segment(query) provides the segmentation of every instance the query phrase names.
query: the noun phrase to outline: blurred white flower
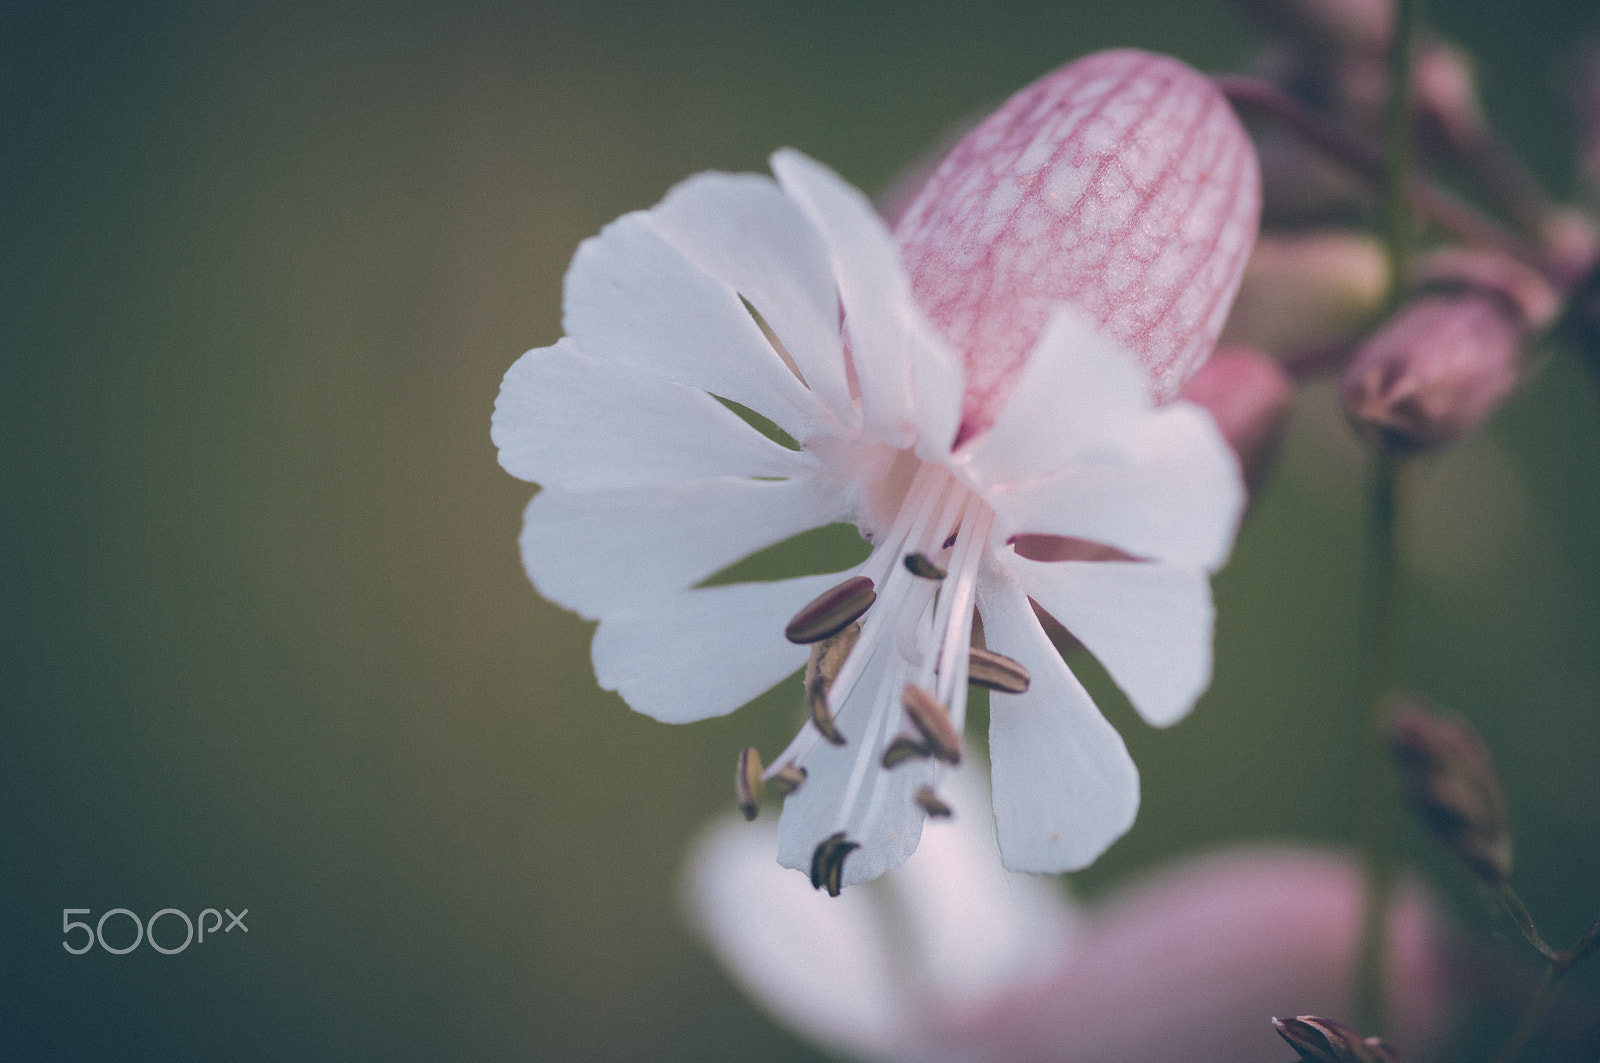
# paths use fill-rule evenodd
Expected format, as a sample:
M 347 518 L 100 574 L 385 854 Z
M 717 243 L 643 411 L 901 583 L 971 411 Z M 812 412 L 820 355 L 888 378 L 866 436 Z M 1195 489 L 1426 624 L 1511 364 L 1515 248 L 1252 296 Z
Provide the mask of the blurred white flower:
M 919 851 L 902 867 L 833 901 L 771 863 L 772 826 L 729 818 L 710 824 L 694 847 L 685 875 L 685 901 L 692 920 L 734 979 L 763 1007 L 802 1037 L 854 1059 L 900 1063 L 1185 1063 L 1193 1060 L 1280 1063 L 1285 1050 L 1269 1024 L 1272 1015 L 1347 1014 L 1363 890 L 1358 866 L 1347 857 L 1314 850 L 1264 847 L 1211 854 L 1150 875 L 1085 911 L 1070 905 L 1047 880 L 1004 872 L 982 816 L 929 826 Z M 1409 886 L 1396 897 L 1391 916 L 1389 979 L 1394 1041 L 1413 1054 L 1436 1043 L 1449 1013 L 1452 992 L 1441 930 L 1419 891 Z M 981 804 L 981 780 L 964 771 L 955 793 L 962 804 Z
M 671 723 L 727 714 L 789 675 L 813 653 L 807 689 L 812 718 L 765 772 L 792 786 L 780 824 L 779 859 L 831 889 L 874 878 L 912 854 L 946 768 L 959 762 L 969 679 L 1002 691 L 990 711 L 999 847 L 1014 870 L 1057 871 L 1086 866 L 1131 825 L 1138 805 L 1138 775 L 1121 741 L 1056 653 L 1034 613 L 1035 602 L 1096 655 L 1147 721 L 1162 727 L 1185 715 L 1210 680 L 1212 610 L 1208 577 L 1227 557 L 1244 498 L 1236 461 L 1205 411 L 1170 399 L 1211 350 L 1254 234 L 1256 169 L 1247 139 L 1209 81 L 1175 61 L 1123 51 L 1081 60 L 1026 90 L 957 145 L 891 235 L 863 195 L 812 159 L 785 149 L 771 160 L 777 178 L 706 173 L 682 183 L 654 208 L 622 217 L 580 247 L 566 277 L 563 341 L 527 354 L 505 376 L 492 431 L 506 470 L 544 487 L 527 509 L 521 545 L 527 572 L 544 596 L 599 623 L 592 650 L 598 680 L 637 710 Z M 875 549 L 854 570 L 777 582 L 701 586 L 735 561 L 813 527 L 852 520 Z M 995 654 L 969 656 L 977 611 Z M 782 432 L 761 434 L 733 406 L 760 413 Z

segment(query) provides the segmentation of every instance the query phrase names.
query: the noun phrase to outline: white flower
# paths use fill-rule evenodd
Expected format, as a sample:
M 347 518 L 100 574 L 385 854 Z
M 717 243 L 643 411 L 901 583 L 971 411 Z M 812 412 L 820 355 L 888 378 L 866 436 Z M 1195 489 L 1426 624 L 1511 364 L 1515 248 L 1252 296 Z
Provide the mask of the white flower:
M 772 827 L 729 817 L 708 825 L 692 848 L 684 879 L 684 901 L 693 924 L 740 987 L 786 1027 L 844 1057 L 886 1063 L 1176 1063 L 1189 1060 L 1282 1061 L 1285 1049 L 1268 1022 L 1271 1015 L 1348 1015 L 1362 912 L 1362 870 L 1346 855 L 1297 847 L 1261 846 L 1207 853 L 1143 874 L 1084 909 L 1069 903 L 1048 880 L 1003 872 L 987 825 L 977 816 L 933 826 L 909 862 L 867 886 L 830 901 L 771 863 Z M 1395 1040 L 1420 1054 L 1439 1042 L 1461 989 L 1450 970 L 1449 935 L 1426 896 L 1410 881 L 1392 899 L 1389 936 L 1390 1008 Z M 951 794 L 964 805 L 982 804 L 981 768 L 952 779 Z
M 1207 576 L 1225 561 L 1244 499 L 1236 463 L 1205 412 L 1168 398 L 1211 349 L 1254 231 L 1255 171 L 1248 143 L 1208 82 L 1172 61 L 1122 51 L 1082 60 L 1025 91 L 959 145 L 899 225 L 899 247 L 864 196 L 817 162 L 788 149 L 772 157 L 775 178 L 707 173 L 686 180 L 653 209 L 623 216 L 580 247 L 566 277 L 563 341 L 526 354 L 506 375 L 492 429 L 505 468 L 544 487 L 528 507 L 520 546 L 530 578 L 545 597 L 599 623 L 592 650 L 598 681 L 656 719 L 681 723 L 728 713 L 796 671 L 809 651 L 783 637 L 788 621 L 841 581 L 865 576 L 876 594 L 852 647 L 828 640 L 809 721 L 765 775 L 807 773 L 783 808 L 779 860 L 833 886 L 872 879 L 910 856 L 942 775 L 959 757 L 975 611 L 1009 690 L 991 699 L 991 743 L 998 842 L 1010 868 L 1052 872 L 1088 865 L 1134 821 L 1138 775 L 1123 745 L 1045 636 L 1030 598 L 1094 654 L 1148 722 L 1164 727 L 1184 715 L 1209 682 L 1212 612 Z M 856 569 L 778 582 L 698 586 L 740 558 L 821 524 L 852 520 L 875 549 Z M 761 413 L 799 445 L 790 449 L 753 429 L 718 398 Z M 1138 151 L 1115 170 L 1104 158 L 1138 128 Z M 1207 144 L 1198 162 L 1162 123 Z M 914 754 L 886 769 L 883 756 L 896 739 Z M 859 581 L 841 595 L 862 604 Z
M 963 1026 L 1018 989 L 1042 983 L 1073 954 L 1079 919 L 1051 881 L 1004 871 L 984 817 L 967 816 L 931 829 L 908 864 L 864 888 L 829 901 L 771 861 L 775 828 L 730 817 L 709 824 L 694 845 L 684 875 L 684 904 L 693 923 L 738 983 L 780 1021 L 806 1038 L 851 1058 L 892 1063 L 970 1059 L 974 1047 Z M 949 796 L 964 806 L 981 806 L 988 796 L 979 770 L 953 777 Z

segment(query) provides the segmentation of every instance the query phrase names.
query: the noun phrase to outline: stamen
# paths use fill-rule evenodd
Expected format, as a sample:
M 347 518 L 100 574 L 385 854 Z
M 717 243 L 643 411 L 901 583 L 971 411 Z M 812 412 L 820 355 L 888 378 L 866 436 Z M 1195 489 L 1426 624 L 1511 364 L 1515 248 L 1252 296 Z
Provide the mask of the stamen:
M 942 549 L 948 550 L 956 543 L 958 536 L 958 532 L 952 532 L 942 545 Z
M 815 728 L 833 745 L 844 745 L 846 740 L 836 727 L 828 701 L 828 692 L 860 636 L 862 626 L 858 623 L 852 623 L 841 631 L 813 645 L 806 669 L 805 682 L 808 711 Z
M 961 742 L 959 734 L 954 730 L 948 714 L 930 693 L 913 683 L 907 683 L 903 689 L 902 703 L 910 720 L 927 741 L 934 757 L 952 764 L 959 764 L 961 752 Z
M 924 785 L 917 790 L 914 796 L 915 803 L 929 816 L 933 818 L 950 818 L 953 814 L 953 808 L 938 797 L 931 786 Z
M 811 881 L 814 888 L 827 890 L 830 896 L 836 897 L 840 894 L 842 871 L 845 859 L 851 852 L 860 847 L 859 843 L 848 841 L 844 831 L 839 831 L 825 839 L 814 851 L 811 867 Z
M 922 553 L 912 553 L 905 556 L 904 561 L 905 568 L 915 576 L 933 581 L 943 580 L 947 575 L 946 571 L 935 564 Z
M 758 815 L 763 786 L 761 779 L 762 765 L 757 751 L 752 747 L 746 747 L 739 753 L 735 782 L 735 788 L 738 807 L 746 820 L 754 820 Z
M 786 639 L 797 644 L 811 644 L 833 636 L 854 622 L 872 606 L 877 597 L 873 581 L 868 577 L 859 575 L 850 578 L 824 593 L 800 610 L 785 628 Z
M 1020 662 L 1000 654 L 978 647 L 971 647 L 969 654 L 969 668 L 968 683 L 996 691 L 1017 694 L 1024 693 L 1029 687 L 1031 678 L 1027 670 Z
M 788 764 L 772 773 L 769 780 L 775 790 L 782 796 L 787 797 L 797 791 L 809 774 L 804 767 Z
M 890 769 L 907 760 L 914 759 L 928 758 L 934 755 L 932 747 L 926 743 L 901 734 L 895 738 L 884 751 L 881 762 L 883 768 Z

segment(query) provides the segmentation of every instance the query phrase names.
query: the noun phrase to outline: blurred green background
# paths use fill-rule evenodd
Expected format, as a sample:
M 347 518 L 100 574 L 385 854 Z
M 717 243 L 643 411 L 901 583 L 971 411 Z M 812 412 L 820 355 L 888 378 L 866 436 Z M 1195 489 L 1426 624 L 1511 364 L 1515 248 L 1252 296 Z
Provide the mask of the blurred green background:
M 677 895 L 682 853 L 701 821 L 727 808 L 734 750 L 748 742 L 775 751 L 793 723 L 786 700 L 687 729 L 657 725 L 596 688 L 586 656 L 590 627 L 537 598 L 520 570 L 515 539 L 529 488 L 498 469 L 487 426 L 501 375 L 519 353 L 559 337 L 561 275 L 577 242 L 699 169 L 762 170 L 773 147 L 796 145 L 872 190 L 946 130 L 1072 56 L 1115 44 L 1172 52 L 1207 70 L 1242 66 L 1259 41 L 1221 2 L 595 3 L 7 5 L 0 17 L 0 454 L 4 627 L 0 640 L 0 1039 L 7 1059 L 320 1059 L 799 1060 L 817 1058 L 745 1001 L 683 926 Z M 1555 941 L 1571 940 L 1600 910 L 1600 394 L 1569 354 L 1557 354 L 1487 434 L 1419 469 L 1406 532 L 1407 678 L 1480 724 L 1504 766 L 1520 840 L 1519 886 Z M 1351 704 L 1359 455 L 1322 388 L 1306 395 L 1284 460 L 1220 580 L 1217 683 L 1192 718 L 1167 733 L 1142 726 L 1099 675 L 1089 677 L 1143 768 L 1145 801 L 1138 826 L 1078 883 L 1089 894 L 1170 856 L 1237 839 L 1350 837 Z M 1559 190 L 1572 183 L 1566 83 L 1580 31 L 1600 32 L 1589 0 L 1465 5 L 1436 0 L 1429 17 L 1477 52 L 1490 110 L 1516 145 Z M 175 955 L 62 951 L 61 908 L 199 909 L 248 907 L 247 926 Z M 1507 934 L 1420 837 L 1410 836 L 1466 925 Z

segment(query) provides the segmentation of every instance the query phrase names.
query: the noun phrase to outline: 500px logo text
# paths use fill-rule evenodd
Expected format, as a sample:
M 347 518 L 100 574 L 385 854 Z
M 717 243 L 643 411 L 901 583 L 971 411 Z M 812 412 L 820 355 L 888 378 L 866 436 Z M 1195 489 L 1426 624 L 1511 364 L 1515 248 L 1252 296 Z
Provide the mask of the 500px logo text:
M 163 908 L 144 921 L 128 908 L 115 908 L 105 911 L 94 924 L 71 918 L 78 915 L 92 916 L 92 910 L 64 908 L 62 947 L 70 954 L 81 955 L 88 952 L 97 944 L 106 952 L 119 956 L 134 951 L 144 941 L 161 954 L 172 955 L 182 952 L 193 943 L 204 943 L 207 934 L 230 933 L 236 928 L 248 934 L 248 928 L 243 921 L 250 909 L 242 909 L 237 915 L 228 909 L 205 908 L 194 921 L 184 912 L 175 908 Z M 157 940 L 156 927 L 165 918 L 162 933 L 168 940 L 167 945 Z M 179 922 L 183 927 L 181 943 L 172 944 Z M 109 921 L 114 941 L 108 942 L 106 933 Z M 77 931 L 82 931 L 81 944 L 76 944 L 73 939 Z M 223 925 L 223 912 L 228 916 L 227 926 Z M 207 926 L 208 916 L 213 921 Z

